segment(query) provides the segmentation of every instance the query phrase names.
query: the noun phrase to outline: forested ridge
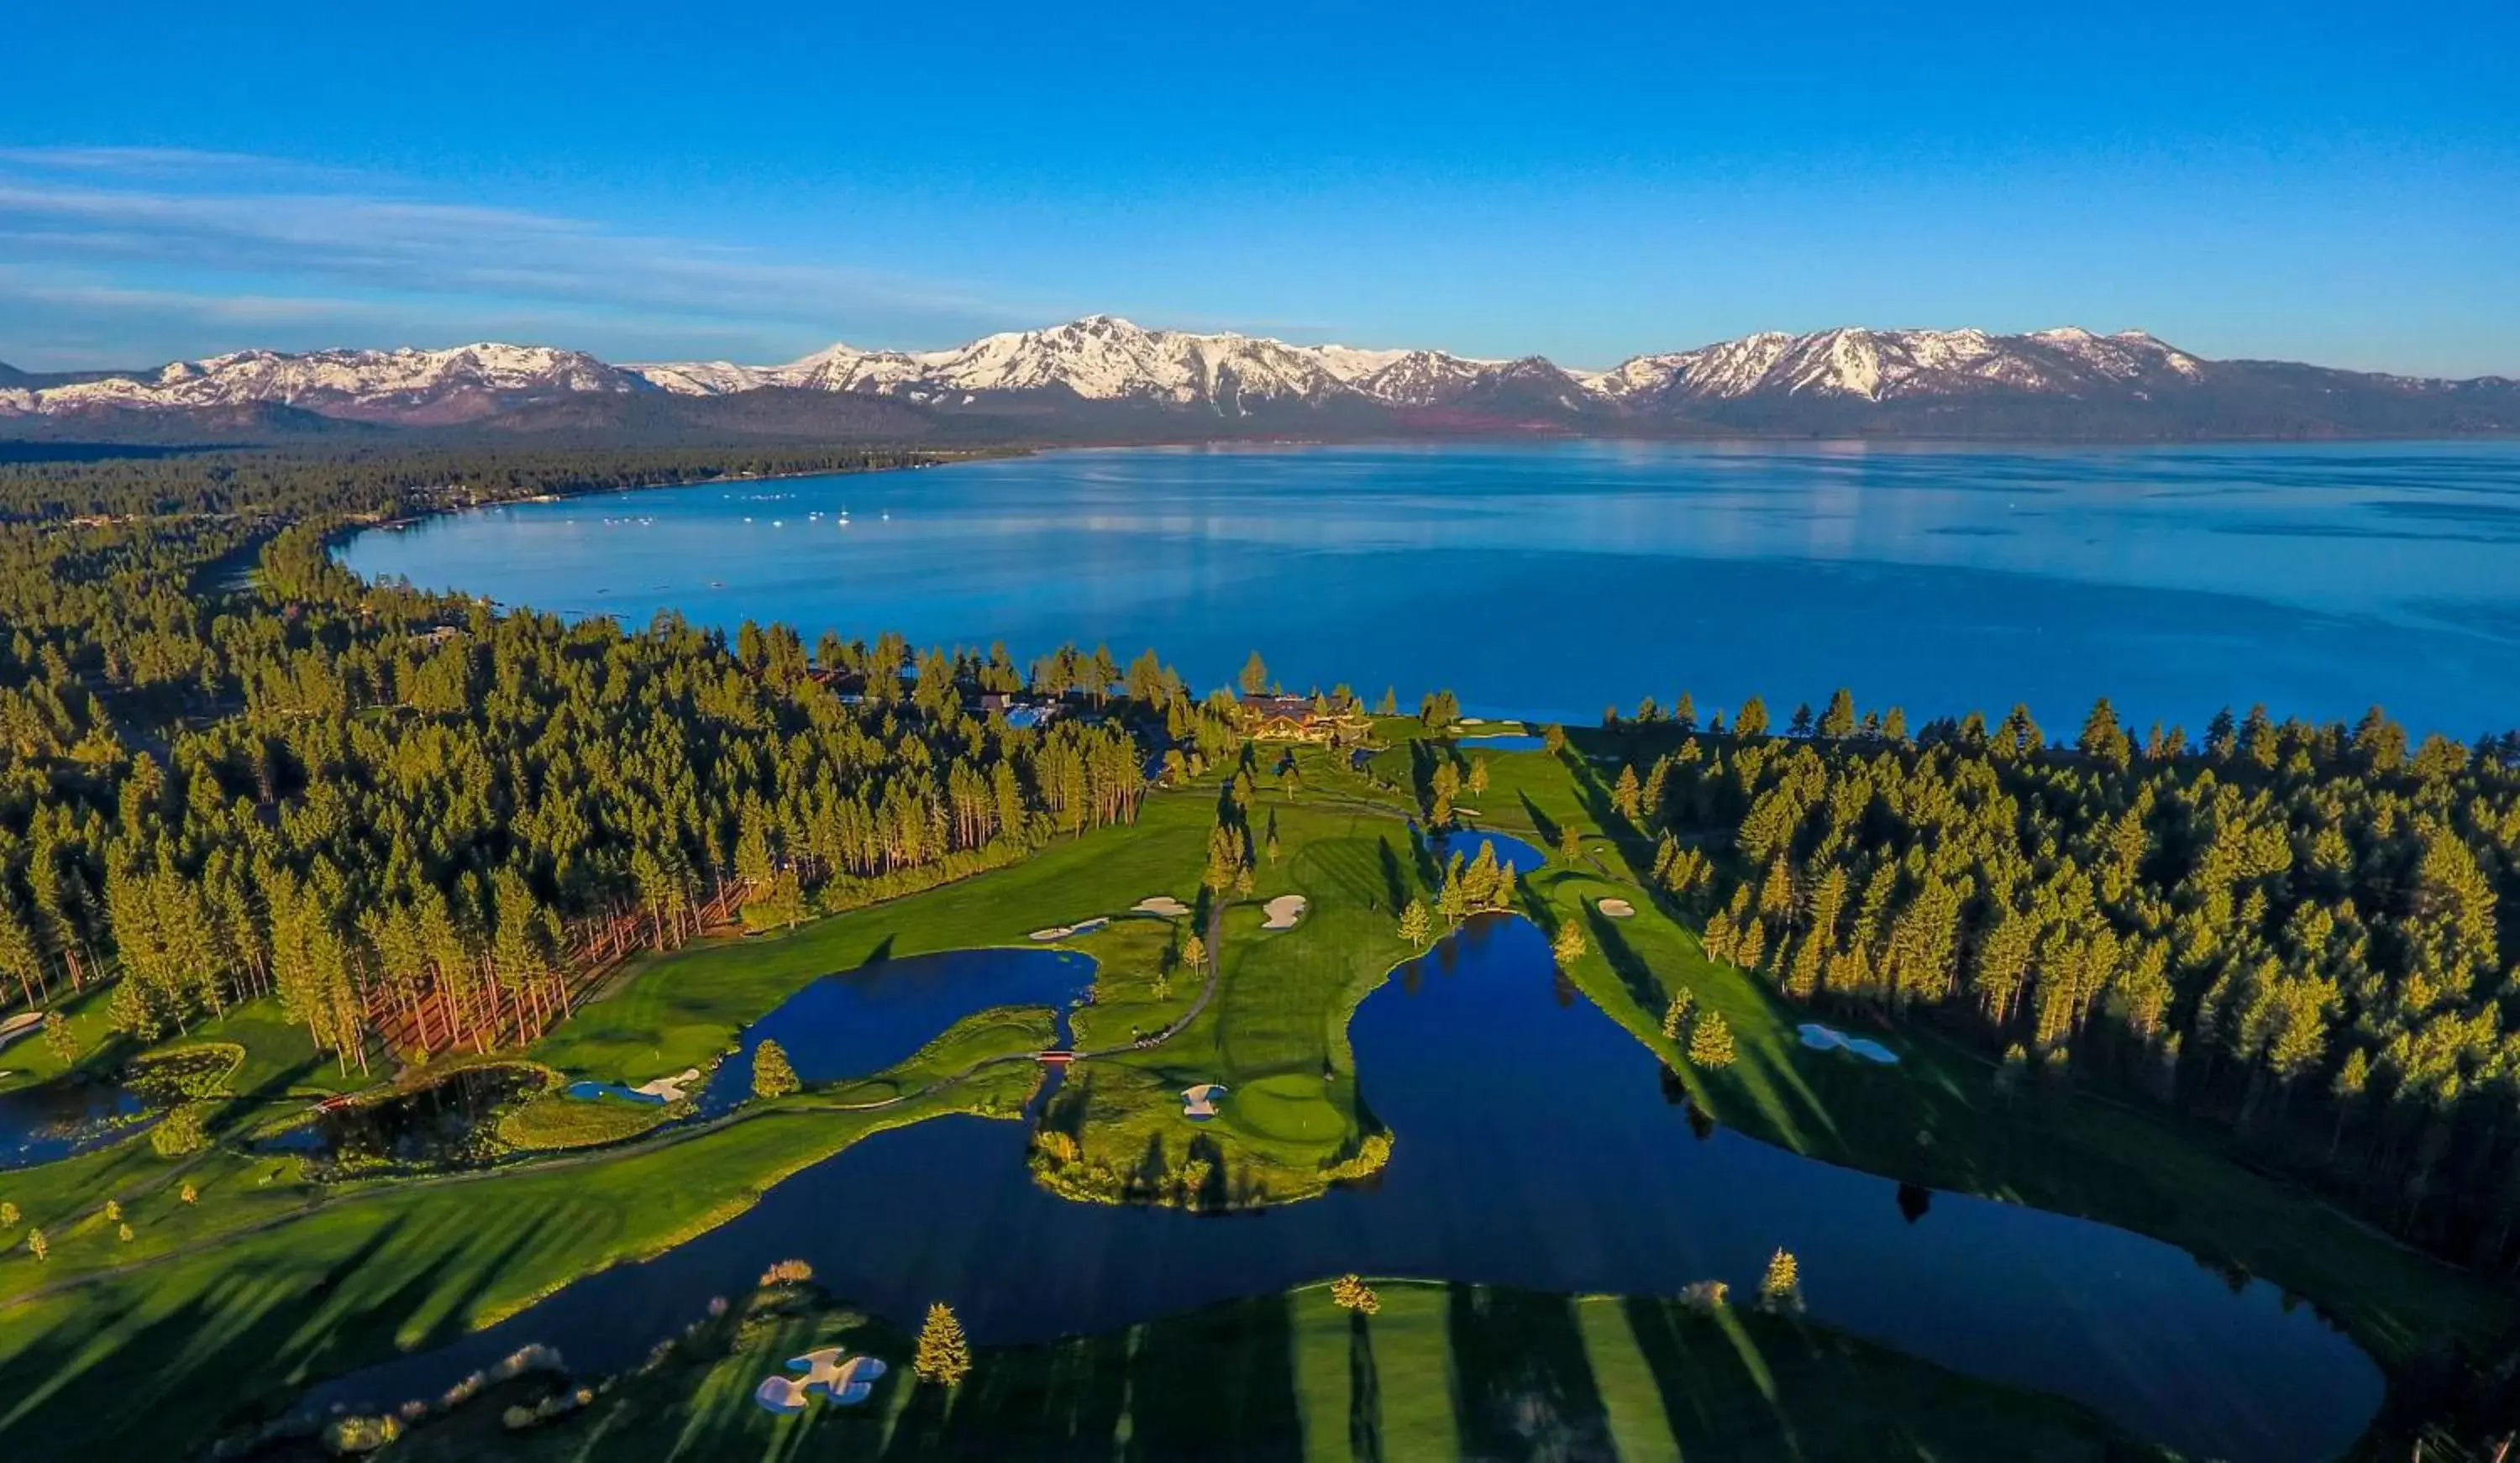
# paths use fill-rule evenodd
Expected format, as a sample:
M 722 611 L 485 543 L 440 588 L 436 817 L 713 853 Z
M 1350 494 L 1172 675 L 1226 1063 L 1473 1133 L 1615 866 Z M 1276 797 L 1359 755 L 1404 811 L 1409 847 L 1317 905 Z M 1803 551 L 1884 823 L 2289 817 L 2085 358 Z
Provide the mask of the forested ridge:
M 2454 1260 L 2507 1272 L 2520 1259 L 2520 952 L 2512 935 L 2520 871 L 2520 736 L 2421 742 L 2376 708 L 2353 725 L 2217 715 L 2199 746 L 2156 726 L 2138 741 L 2103 699 L 2069 744 L 2051 745 L 2025 707 L 1990 727 L 1982 716 L 1936 721 L 1910 738 L 1899 711 L 1861 719 L 1843 690 L 1819 717 L 1800 710 L 1787 736 L 1770 736 L 1764 705 L 1745 704 L 1731 733 L 1683 717 L 1615 722 L 1622 764 L 1601 791 L 1608 810 L 1655 841 L 1654 879 L 1703 919 L 1708 953 L 1763 975 L 1789 1000 L 1885 1020 L 1928 1020 L 1999 1056 L 2022 1101 L 2071 1083 L 2171 1105 L 2227 1127 L 2247 1153 L 2308 1176 L 2392 1231 Z
M 344 1064 L 528 1039 L 563 1017 L 586 976 L 633 948 L 674 944 L 742 902 L 774 921 L 1004 862 L 1046 838 L 1133 817 L 1148 776 L 1143 743 L 1213 741 L 1224 726 L 1148 655 L 1123 674 L 1104 652 L 1061 651 L 1027 673 L 1005 655 L 822 635 L 811 653 L 794 629 L 746 625 L 733 640 L 667 615 L 631 631 L 359 580 L 331 562 L 325 541 L 343 528 L 465 504 L 741 474 L 916 467 L 931 458 L 884 452 L 777 454 L 747 451 L 332 458 L 197 456 L 0 467 L 0 1008 L 48 1003 L 107 981 L 115 1030 L 145 1042 L 266 992 Z M 977 713 L 971 697 L 1030 682 L 1075 697 L 1074 713 L 1029 729 Z

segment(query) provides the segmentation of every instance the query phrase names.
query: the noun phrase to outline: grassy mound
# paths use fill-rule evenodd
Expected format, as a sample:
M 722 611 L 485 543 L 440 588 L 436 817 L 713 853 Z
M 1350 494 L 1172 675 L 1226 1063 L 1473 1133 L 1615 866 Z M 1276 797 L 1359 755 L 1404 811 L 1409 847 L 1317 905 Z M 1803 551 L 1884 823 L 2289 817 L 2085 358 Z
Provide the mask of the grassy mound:
M 506 1114 L 498 1124 L 499 1136 L 509 1147 L 526 1151 L 548 1151 L 593 1147 L 629 1139 L 654 1129 L 668 1117 L 668 1106 L 620 1100 L 586 1101 L 556 1092 L 542 1095 Z

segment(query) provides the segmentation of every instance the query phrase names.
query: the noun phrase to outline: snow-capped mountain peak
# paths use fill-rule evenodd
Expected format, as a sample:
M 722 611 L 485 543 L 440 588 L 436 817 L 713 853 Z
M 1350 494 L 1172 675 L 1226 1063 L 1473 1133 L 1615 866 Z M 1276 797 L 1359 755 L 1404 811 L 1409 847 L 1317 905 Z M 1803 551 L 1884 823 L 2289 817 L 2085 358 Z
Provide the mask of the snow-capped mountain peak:
M 29 392 L 25 410 L 51 414 L 103 409 L 192 409 L 271 403 L 352 420 L 447 422 L 476 419 L 531 399 L 593 392 L 630 392 L 651 389 L 646 379 L 584 353 L 551 347 L 479 342 L 446 349 L 328 350 L 299 354 L 248 350 L 168 365 L 152 374 L 113 377 Z
M 459 423 L 599 395 L 658 398 L 633 408 L 537 413 L 522 423 L 640 421 L 677 431 L 922 432 L 936 412 L 1002 419 L 982 433 L 1055 437 L 1069 423 L 1118 435 L 1291 426 L 1304 431 L 1584 430 L 1657 434 L 1734 430 L 2191 434 L 2203 430 L 2298 433 L 2307 426 L 2408 432 L 2520 429 L 2513 383 L 2382 377 L 2268 362 L 2207 362 L 2138 330 L 2103 334 L 2076 325 L 2007 335 L 1977 329 L 1765 332 L 1676 352 L 1638 355 L 1604 372 L 1570 373 L 1542 358 L 1473 359 L 1438 350 L 1298 344 L 1240 332 L 1173 331 L 1101 314 L 935 350 L 902 351 L 834 344 L 779 366 L 718 360 L 619 366 L 558 347 L 482 342 L 435 350 L 238 351 L 138 372 L 45 375 L 0 370 L 0 417 L 92 418 L 91 425 L 153 411 L 200 412 L 217 430 L 302 429 L 308 417 L 402 425 Z M 706 399 L 767 391 L 777 397 L 717 411 Z

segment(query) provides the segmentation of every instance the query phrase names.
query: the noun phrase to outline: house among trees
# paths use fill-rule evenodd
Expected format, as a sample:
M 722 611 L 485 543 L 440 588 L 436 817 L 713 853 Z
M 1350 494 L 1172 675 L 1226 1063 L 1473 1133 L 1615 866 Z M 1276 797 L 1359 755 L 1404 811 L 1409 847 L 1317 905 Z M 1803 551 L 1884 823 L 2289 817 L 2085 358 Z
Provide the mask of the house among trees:
M 1060 715 L 1061 703 L 1058 698 L 1025 695 L 1017 692 L 1001 690 L 981 690 L 972 704 L 975 713 L 984 718 L 994 715 L 1004 715 L 1010 726 L 1019 729 L 1043 727 Z
M 1288 694 L 1244 694 L 1238 698 L 1242 734 L 1257 740 L 1290 740 L 1333 744 L 1362 740 L 1371 728 L 1371 719 L 1352 709 L 1333 709 L 1328 699 Z

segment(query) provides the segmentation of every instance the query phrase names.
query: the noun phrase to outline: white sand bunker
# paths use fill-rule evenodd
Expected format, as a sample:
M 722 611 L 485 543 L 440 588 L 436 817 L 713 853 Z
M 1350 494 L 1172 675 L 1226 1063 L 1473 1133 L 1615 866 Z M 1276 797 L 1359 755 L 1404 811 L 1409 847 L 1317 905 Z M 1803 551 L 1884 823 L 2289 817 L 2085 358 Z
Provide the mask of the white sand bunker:
M 1308 909 L 1308 899 L 1299 895 L 1283 895 L 1272 899 L 1263 907 L 1267 917 L 1261 929 L 1268 930 L 1281 930 L 1292 928 Z
M 1600 913 L 1607 917 L 1617 919 L 1625 919 L 1633 917 L 1636 911 L 1629 901 L 1617 898 L 1605 898 L 1598 902 L 1597 908 Z
M 1209 1083 L 1196 1085 L 1185 1089 L 1181 1094 L 1184 1100 L 1184 1116 L 1192 1121 L 1204 1122 L 1217 1116 L 1215 1100 L 1229 1089 L 1222 1085 Z
M 1182 917 L 1191 913 L 1190 908 L 1179 900 L 1167 895 L 1157 895 L 1146 898 L 1133 907 L 1135 911 L 1168 917 Z
M 1098 917 L 1071 925 L 1055 926 L 1030 932 L 1029 939 L 1038 942 L 1052 942 L 1099 929 L 1108 921 L 1104 918 Z
M 840 1348 L 825 1348 L 788 1360 L 788 1368 L 805 1372 L 802 1377 L 773 1375 L 764 1379 L 754 1393 L 756 1402 L 766 1410 L 785 1415 L 802 1411 L 817 1389 L 835 1405 L 853 1405 L 864 1400 L 871 1392 L 873 1382 L 886 1373 L 885 1363 L 870 1356 L 846 1356 Z
M 651 1097 L 669 1103 L 682 1100 L 686 1095 L 684 1088 L 690 1084 L 698 1080 L 701 1075 L 698 1068 L 690 1068 L 675 1076 L 659 1078 L 630 1088 L 632 1092 Z
M 1896 1053 L 1877 1042 L 1865 1038 L 1852 1038 L 1827 1026 L 1817 1023 L 1806 1023 L 1799 1026 L 1800 1039 L 1805 1046 L 1821 1050 L 1841 1049 L 1879 1064 L 1897 1064 L 1900 1059 Z
M 29 1010 L 0 1021 L 0 1047 L 4 1047 L 20 1038 L 38 1030 L 44 1024 L 45 1013 Z

